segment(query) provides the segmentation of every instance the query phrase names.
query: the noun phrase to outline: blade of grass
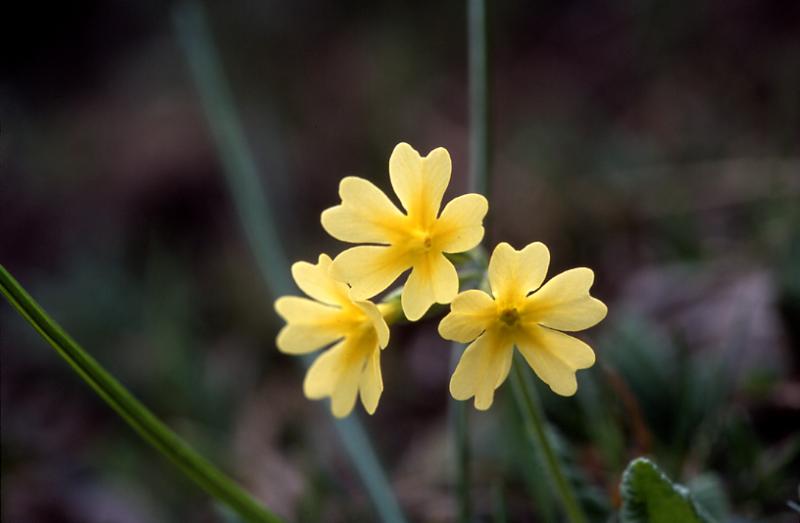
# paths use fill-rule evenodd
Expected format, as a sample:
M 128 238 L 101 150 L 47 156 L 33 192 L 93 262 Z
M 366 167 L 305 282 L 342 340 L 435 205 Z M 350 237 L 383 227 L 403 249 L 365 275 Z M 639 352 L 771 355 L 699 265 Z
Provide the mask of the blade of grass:
M 282 521 L 278 517 L 266 509 L 233 481 L 193 449 L 165 425 L 69 336 L 38 304 L 21 286 L 4 267 L 0 264 L 0 291 L 18 312 L 59 354 L 94 391 L 110 406 L 144 439 L 174 463 L 185 474 L 209 494 L 229 507 L 246 521 L 257 523 Z
M 204 11 L 198 3 L 190 2 L 175 7 L 173 19 L 178 38 L 186 56 L 219 155 L 228 187 L 241 223 L 263 279 L 271 295 L 278 296 L 292 291 L 293 286 L 289 278 L 287 259 L 277 229 L 273 226 L 271 218 L 273 214 L 260 180 L 257 165 L 248 147 L 241 123 L 233 105 L 233 97 L 221 67 L 221 63 L 208 27 Z
M 269 291 L 273 297 L 292 292 L 294 287 L 289 279 L 289 263 L 280 241 L 264 186 L 259 177 L 257 167 L 246 141 L 204 12 L 199 4 L 191 2 L 177 6 L 173 17 L 175 28 L 185 54 L 222 162 L 228 184 L 243 227 Z M 404 523 L 405 519 L 368 435 L 358 417 L 353 413 L 349 417 L 337 420 L 332 418 L 342 443 L 382 520 L 388 523 Z M 307 367 L 314 360 L 311 356 L 302 359 Z

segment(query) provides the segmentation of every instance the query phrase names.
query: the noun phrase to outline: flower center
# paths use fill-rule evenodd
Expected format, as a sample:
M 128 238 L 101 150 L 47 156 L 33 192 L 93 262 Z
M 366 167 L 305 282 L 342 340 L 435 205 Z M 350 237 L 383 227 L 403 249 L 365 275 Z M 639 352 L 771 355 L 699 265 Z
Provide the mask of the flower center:
M 434 243 L 431 231 L 421 227 L 420 229 L 414 230 L 411 235 L 412 244 L 412 248 L 418 252 L 426 252 L 430 251 Z
M 519 318 L 519 314 L 515 308 L 509 308 L 503 310 L 498 318 L 507 325 L 512 326 L 518 322 Z

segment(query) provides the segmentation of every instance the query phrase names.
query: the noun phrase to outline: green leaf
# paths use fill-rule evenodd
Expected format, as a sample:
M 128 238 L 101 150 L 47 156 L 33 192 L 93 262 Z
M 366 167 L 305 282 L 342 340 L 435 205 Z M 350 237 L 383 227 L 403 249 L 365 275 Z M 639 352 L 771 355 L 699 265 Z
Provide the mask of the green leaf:
M 715 523 L 715 519 L 708 515 L 694 500 L 686 487 L 671 482 L 663 472 L 652 462 L 644 458 L 637 458 L 628 465 L 622 478 L 621 489 L 623 500 L 621 523 Z

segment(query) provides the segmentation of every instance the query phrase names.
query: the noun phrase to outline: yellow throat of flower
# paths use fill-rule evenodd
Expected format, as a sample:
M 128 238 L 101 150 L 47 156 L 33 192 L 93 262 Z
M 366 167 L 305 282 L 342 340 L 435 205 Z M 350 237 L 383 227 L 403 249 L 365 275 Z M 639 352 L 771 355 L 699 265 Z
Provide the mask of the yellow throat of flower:
M 426 250 L 430 249 L 430 248 L 432 244 L 432 240 L 430 236 L 426 235 L 423 240 L 422 242 L 423 246 Z
M 418 253 L 426 253 L 430 251 L 434 244 L 432 232 L 426 228 L 420 228 L 413 231 L 410 235 L 411 248 Z
M 516 325 L 519 320 L 519 314 L 516 308 L 506 308 L 500 313 L 499 318 L 503 323 L 510 327 Z

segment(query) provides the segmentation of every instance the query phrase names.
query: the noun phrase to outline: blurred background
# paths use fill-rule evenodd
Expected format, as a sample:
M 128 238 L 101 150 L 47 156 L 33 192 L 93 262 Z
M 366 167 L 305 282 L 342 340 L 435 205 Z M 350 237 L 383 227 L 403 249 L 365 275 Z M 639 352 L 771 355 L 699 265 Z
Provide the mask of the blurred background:
M 673 478 L 687 484 L 707 510 L 723 521 L 795 522 L 787 501 L 798 497 L 800 455 L 800 3 L 792 1 L 708 0 L 697 2 L 500 2 L 490 5 L 494 160 L 487 244 L 544 241 L 552 251 L 551 274 L 581 264 L 596 269 L 595 294 L 609 304 L 609 318 L 583 336 L 596 349 L 598 365 L 580 373 L 577 397 L 562 399 L 540 387 L 545 406 L 591 518 L 604 522 L 619 507 L 618 482 L 629 458 L 649 455 Z M 46 4 L 19 2 L 5 6 L 0 87 L 0 260 L 77 340 L 173 428 L 231 473 L 268 505 L 292 521 L 375 521 L 377 517 L 332 428 L 325 404 L 302 397 L 303 367 L 273 346 L 280 322 L 240 218 L 213 134 L 228 129 L 212 117 L 215 100 L 202 102 L 186 56 L 203 45 L 175 33 L 187 11 L 167 2 L 100 1 Z M 338 202 L 337 183 L 345 175 L 361 175 L 388 190 L 387 161 L 394 144 L 406 140 L 422 153 L 443 145 L 453 155 L 453 180 L 445 199 L 465 192 L 467 174 L 466 17 L 463 2 L 320 2 L 304 0 L 194 4 L 205 16 L 282 246 L 291 260 L 314 260 L 320 251 L 334 254 L 345 247 L 323 233 L 318 214 Z M 2 463 L 2 520 L 12 522 L 219 522 L 227 517 L 107 408 L 7 304 L 0 304 Z M 363 418 L 404 510 L 412 521 L 452 521 L 456 512 L 448 410 L 449 348 L 429 322 L 394 329 L 383 359 L 385 389 L 378 412 Z M 558 507 L 535 454 L 531 453 L 506 383 L 489 413 L 469 412 L 474 457 L 472 497 L 479 521 L 558 521 Z

